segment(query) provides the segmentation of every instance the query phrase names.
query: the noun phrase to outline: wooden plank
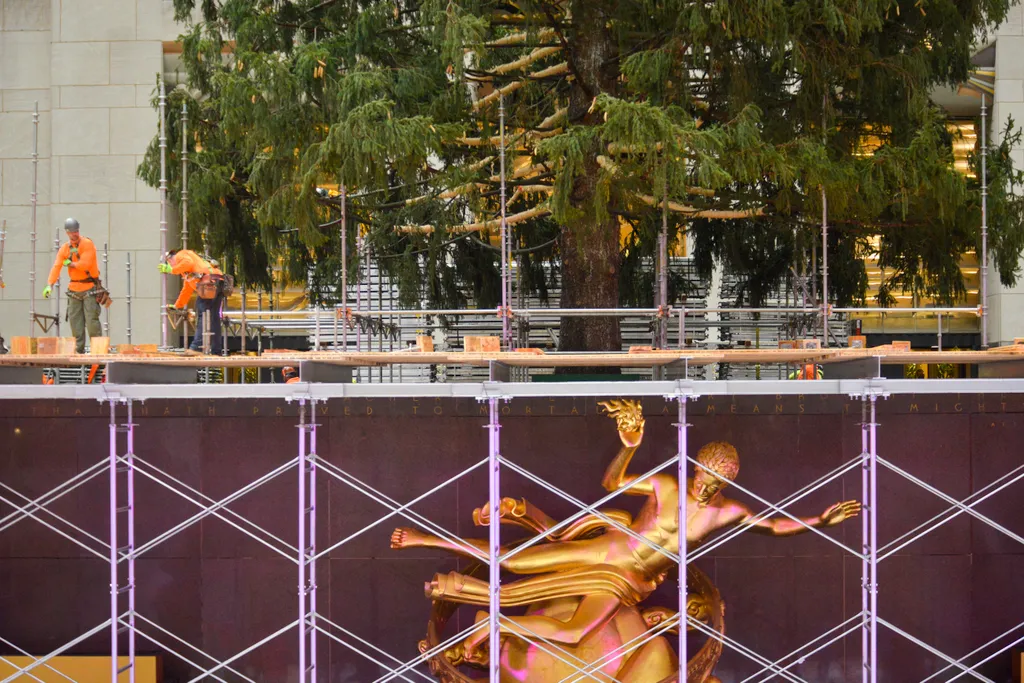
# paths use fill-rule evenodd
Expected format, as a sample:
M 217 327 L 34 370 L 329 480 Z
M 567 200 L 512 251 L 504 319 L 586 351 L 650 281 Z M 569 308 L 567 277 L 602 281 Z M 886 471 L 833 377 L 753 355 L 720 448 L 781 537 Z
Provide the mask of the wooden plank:
M 58 355 L 70 355 L 76 353 L 77 340 L 73 337 L 59 337 L 57 345 L 57 351 Z
M 90 339 L 90 355 L 107 355 L 109 352 L 109 337 L 94 337 Z
M 16 336 L 11 338 L 11 345 L 10 349 L 11 355 L 34 355 L 37 351 L 37 341 L 36 337 Z
M 76 683 L 111 683 L 111 661 L 109 656 L 56 656 L 47 661 L 48 666 L 36 666 L 29 674 L 15 675 L 17 670 L 26 668 L 36 660 L 32 656 L 5 655 L 0 661 L 0 677 L 16 676 L 11 680 L 15 683 L 66 683 L 70 680 Z M 135 683 L 157 683 L 160 679 L 161 666 L 158 657 L 137 655 L 135 659 Z M 124 667 L 128 662 L 128 657 L 118 657 L 119 664 Z M 123 680 L 128 681 L 128 673 L 124 673 Z

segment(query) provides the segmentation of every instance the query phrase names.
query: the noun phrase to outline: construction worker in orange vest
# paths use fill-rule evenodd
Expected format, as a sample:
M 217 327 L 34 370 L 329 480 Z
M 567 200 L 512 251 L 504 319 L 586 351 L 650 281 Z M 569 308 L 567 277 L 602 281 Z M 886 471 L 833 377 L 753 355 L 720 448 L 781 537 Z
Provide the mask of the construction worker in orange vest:
M 297 371 L 292 366 L 287 366 L 282 369 L 282 377 L 285 381 L 286 384 L 299 383 L 300 381 L 300 377 Z
M 61 268 L 67 267 L 69 276 L 67 317 L 76 341 L 76 353 L 84 353 L 86 331 L 90 338 L 103 336 L 99 319 L 101 302 L 110 300 L 100 283 L 95 244 L 89 239 L 80 235 L 80 226 L 76 219 L 68 218 L 65 223 L 65 230 L 69 240 L 61 246 L 51 270 L 45 287 L 42 293 L 44 298 L 49 298 L 54 284 L 59 280 Z
M 196 334 L 189 348 L 194 351 L 199 351 L 203 348 L 206 319 L 208 320 L 210 337 L 210 353 L 220 356 L 222 349 L 221 322 L 221 305 L 223 301 L 223 274 L 221 270 L 191 250 L 170 250 L 158 267 L 161 273 L 182 275 L 182 287 L 179 295 L 172 307 L 179 310 L 185 308 L 194 292 L 198 292 L 196 303 Z

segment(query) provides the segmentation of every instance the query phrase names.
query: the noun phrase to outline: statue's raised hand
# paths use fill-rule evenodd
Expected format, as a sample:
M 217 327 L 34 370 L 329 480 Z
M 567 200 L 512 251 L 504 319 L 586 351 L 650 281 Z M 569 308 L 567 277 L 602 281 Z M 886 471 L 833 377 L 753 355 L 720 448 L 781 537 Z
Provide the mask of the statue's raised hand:
M 856 501 L 847 501 L 836 503 L 825 510 L 820 517 L 822 526 L 833 526 L 858 515 L 862 506 L 860 502 Z
M 639 446 L 642 441 L 645 423 L 642 413 L 642 407 L 639 401 L 624 399 L 618 399 L 607 401 L 603 401 L 598 404 L 603 407 L 608 415 L 616 420 L 618 432 L 624 446 L 634 448 Z

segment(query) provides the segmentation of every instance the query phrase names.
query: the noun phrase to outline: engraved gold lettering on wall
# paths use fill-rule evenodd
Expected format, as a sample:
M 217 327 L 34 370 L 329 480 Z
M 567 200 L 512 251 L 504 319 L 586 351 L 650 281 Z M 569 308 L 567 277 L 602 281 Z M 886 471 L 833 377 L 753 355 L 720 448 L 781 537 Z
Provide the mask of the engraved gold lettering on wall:
M 258 405 L 254 404 L 252 410 L 252 415 L 258 415 L 260 411 Z
M 372 406 L 368 405 L 366 407 L 366 415 L 369 416 L 373 414 L 373 410 Z
M 436 415 L 442 415 L 443 413 L 443 407 L 440 405 L 435 405 L 433 408 L 433 414 Z
M 912 413 L 919 412 L 919 405 L 916 403 L 911 403 L 910 406 L 910 412 Z
M 706 409 L 705 414 L 715 414 L 715 410 L 716 410 L 715 406 L 713 403 L 709 402 Z
M 960 412 L 962 412 L 963 407 L 961 403 L 956 403 L 954 406 L 954 410 L 959 413 Z
M 775 413 L 778 414 L 782 414 L 783 412 L 783 404 L 781 403 L 776 403 L 775 406 Z
M 283 408 L 279 406 L 275 408 L 275 415 L 278 416 L 283 416 Z
M 526 403 L 525 408 L 525 415 L 532 415 L 532 410 L 530 405 Z
M 322 402 L 320 406 L 320 414 L 325 416 L 328 415 L 328 405 L 326 402 Z
M 511 414 L 511 406 L 507 403 L 502 406 L 501 410 L 501 414 L 503 415 L 507 415 Z
M 760 409 L 758 404 L 756 403 L 755 402 L 753 409 L 753 414 L 758 414 L 760 413 Z

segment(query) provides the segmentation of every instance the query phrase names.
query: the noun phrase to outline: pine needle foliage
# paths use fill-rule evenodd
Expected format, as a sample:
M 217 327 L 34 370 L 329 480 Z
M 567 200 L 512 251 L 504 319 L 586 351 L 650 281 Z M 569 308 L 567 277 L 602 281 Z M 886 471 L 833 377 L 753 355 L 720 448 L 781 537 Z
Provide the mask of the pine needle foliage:
M 399 282 L 405 305 L 452 307 L 474 300 L 486 308 L 501 303 L 493 224 L 469 234 L 459 228 L 498 217 L 499 89 L 507 112 L 508 214 L 546 209 L 510 227 L 526 287 L 544 297 L 551 285 L 543 264 L 554 264 L 565 306 L 652 305 L 655 291 L 649 267 L 667 195 L 671 242 L 693 235 L 698 267 L 707 274 L 716 260 L 741 277 L 740 300 L 758 307 L 809 253 L 817 239 L 825 191 L 831 228 L 829 295 L 839 305 L 863 300 L 867 284 L 862 258 L 873 248 L 885 272 L 883 303 L 896 291 L 910 291 L 951 303 L 966 293 L 958 262 L 981 242 L 978 175 L 966 177 L 953 170 L 952 139 L 944 114 L 928 97 L 933 88 L 965 81 L 978 36 L 1005 18 L 1010 0 L 176 0 L 176 17 L 186 23 L 182 57 L 188 88 L 170 93 L 171 113 L 188 101 L 193 152 L 189 179 L 191 244 L 206 229 L 209 253 L 219 254 L 240 280 L 254 287 L 269 287 L 272 264 L 282 262 L 295 282 L 310 283 L 313 300 L 332 304 L 329 291 L 340 284 L 340 202 L 319 188 L 342 183 L 348 188 L 348 274 L 368 252 Z M 1009 151 L 1020 139 L 1011 122 L 994 122 L 1006 135 L 989 156 L 989 242 L 1003 283 L 1015 283 L 1024 242 L 1024 205 L 1013 189 L 1024 180 Z M 565 320 L 561 347 L 593 350 L 618 347 L 618 325 L 609 319 Z M 168 117 L 170 196 L 180 195 L 180 124 Z M 157 186 L 159 151 L 154 140 L 139 176 Z M 672 298 L 686 296 L 685 283 L 673 279 Z M 358 233 L 368 246 L 362 255 L 354 248 Z

